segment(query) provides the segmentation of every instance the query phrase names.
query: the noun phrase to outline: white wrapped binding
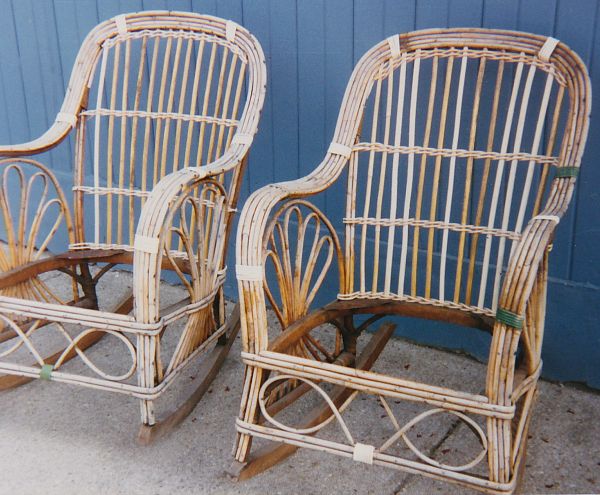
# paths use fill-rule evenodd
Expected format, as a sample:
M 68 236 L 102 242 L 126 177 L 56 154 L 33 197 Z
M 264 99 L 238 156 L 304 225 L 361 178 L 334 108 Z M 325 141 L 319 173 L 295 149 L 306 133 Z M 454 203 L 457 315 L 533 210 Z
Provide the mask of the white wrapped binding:
M 356 443 L 354 446 L 353 456 L 353 460 L 358 462 L 362 462 L 368 464 L 373 464 L 373 455 L 375 450 L 374 446 L 360 443 Z
M 394 35 L 387 38 L 387 41 L 391 52 L 392 58 L 396 58 L 400 56 L 401 52 L 400 47 L 400 39 L 399 35 Z
M 236 264 L 236 274 L 237 280 L 242 281 L 262 281 L 264 277 L 264 270 L 263 266 L 259 265 L 244 265 Z
M 231 20 L 227 20 L 226 23 L 226 38 L 229 42 L 233 42 L 234 41 L 237 29 L 237 24 Z
M 332 142 L 329 147 L 328 149 L 328 153 L 340 155 L 346 158 L 349 158 L 353 150 L 349 147 L 340 143 Z
M 117 29 L 119 35 L 123 35 L 127 33 L 127 29 L 126 16 L 123 14 L 116 16 L 114 19 Z
M 156 238 L 139 235 L 135 235 L 134 246 L 134 250 L 152 254 L 157 254 L 159 250 L 159 238 Z
M 253 141 L 254 136 L 250 134 L 236 133 L 233 137 L 231 143 L 232 144 L 251 145 Z
M 560 221 L 560 219 L 558 216 L 554 215 L 538 215 L 534 217 L 533 216 L 533 220 L 548 220 L 556 223 L 557 225 Z
M 545 42 L 541 49 L 540 49 L 538 53 L 538 57 L 543 61 L 548 62 L 557 45 L 560 41 L 557 39 L 552 37 L 548 37 Z

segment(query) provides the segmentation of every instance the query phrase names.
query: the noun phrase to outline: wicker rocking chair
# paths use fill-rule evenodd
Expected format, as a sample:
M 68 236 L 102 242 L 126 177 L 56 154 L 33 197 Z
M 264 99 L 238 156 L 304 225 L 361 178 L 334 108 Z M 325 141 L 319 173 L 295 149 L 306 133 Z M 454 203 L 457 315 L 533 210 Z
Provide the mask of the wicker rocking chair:
M 98 26 L 87 36 L 78 54 L 64 102 L 53 126 L 41 137 L 25 144 L 0 147 L 0 181 L 4 244 L 0 250 L 1 271 L 0 280 L 0 390 L 40 378 L 126 394 L 141 400 L 141 442 L 148 442 L 182 420 L 191 411 L 218 371 L 239 328 L 239 309 L 226 318 L 223 294 L 227 242 L 248 152 L 256 130 L 265 94 L 266 72 L 263 52 L 255 38 L 245 29 L 230 21 L 195 14 L 158 11 L 121 15 Z M 158 423 L 153 404 L 186 365 L 208 350 L 198 388 L 182 406 Z M 43 165 L 30 157 L 60 144 L 74 130 L 75 149 L 73 214 L 55 176 Z M 97 301 L 96 286 L 109 269 L 122 264 L 133 264 L 132 290 L 122 301 Z M 161 302 L 160 282 L 162 270 L 171 270 L 187 289 L 190 297 L 175 304 Z M 106 334 L 117 340 L 107 368 L 96 363 L 85 350 Z M 68 277 L 69 294 L 59 294 L 48 278 L 51 271 Z M 49 254 L 48 247 L 68 239 L 69 249 L 65 254 Z M 66 361 L 79 356 L 79 368 L 65 367 Z M 46 350 L 54 338 L 53 353 Z
M 478 29 L 426 30 L 391 37 L 373 47 L 357 64 L 346 91 L 331 145 L 322 163 L 303 179 L 263 187 L 251 196 L 242 211 L 238 236 L 236 273 L 239 282 L 245 373 L 233 472 L 239 479 L 251 477 L 304 447 L 457 483 L 490 493 L 512 493 L 524 461 L 528 428 L 540 373 L 548 259 L 554 232 L 571 199 L 586 137 L 590 106 L 590 89 L 587 71 L 578 56 L 555 39 L 515 32 Z M 447 322 L 490 332 L 488 372 L 476 389 L 466 382 L 462 391 L 408 378 L 402 366 L 394 376 L 369 370 L 394 330 L 388 322 L 357 353 L 357 339 L 368 326 L 385 315 L 399 315 Z M 482 448 L 444 463 L 425 454 L 410 429 L 424 418 L 447 414 L 471 429 Z M 354 421 L 385 422 L 387 440 L 357 438 L 345 416 L 365 402 L 352 400 L 358 396 L 380 401 L 382 415 L 361 416 Z M 333 219 L 304 198 L 330 189 L 336 181 L 345 181 L 345 211 Z M 301 398 L 308 400 L 307 391 L 323 403 L 297 423 L 287 407 Z M 336 300 L 315 311 L 309 308 L 331 276 L 339 292 Z M 281 328 L 268 331 L 267 300 L 273 308 Z M 252 441 L 258 437 L 281 443 L 268 443 L 251 453 Z M 397 420 L 397 407 L 413 408 L 405 422 Z M 341 198 L 342 183 L 333 198 Z

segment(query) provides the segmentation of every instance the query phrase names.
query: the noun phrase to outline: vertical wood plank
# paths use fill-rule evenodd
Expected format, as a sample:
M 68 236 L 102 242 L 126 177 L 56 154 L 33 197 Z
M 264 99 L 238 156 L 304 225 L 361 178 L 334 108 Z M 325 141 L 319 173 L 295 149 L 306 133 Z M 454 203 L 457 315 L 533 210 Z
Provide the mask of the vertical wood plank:
M 22 67 L 14 20 L 13 10 L 8 3 L 8 12 L 0 15 L 0 45 L 2 49 L 0 53 L 0 74 L 4 89 L 7 116 L 11 116 L 9 130 L 9 140 L 13 143 L 24 142 L 32 137 L 28 123 Z M 37 97 L 31 94 L 32 98 Z
M 298 80 L 296 3 L 292 1 L 270 2 L 271 68 L 271 76 L 272 116 L 274 132 L 272 136 L 273 150 L 273 176 L 275 181 L 292 179 L 299 176 L 298 161 Z
M 556 15 L 555 37 L 563 41 L 581 57 L 584 62 L 589 67 L 591 61 L 592 45 L 594 30 L 594 14 L 597 8 L 597 2 L 592 0 L 582 0 L 575 2 L 561 0 L 558 4 Z M 579 191 L 581 182 L 585 180 L 586 174 L 596 167 L 583 163 L 582 169 L 582 176 L 578 181 L 570 207 L 563 218 L 556 234 L 555 243 L 551 259 L 561 261 L 549 263 L 549 272 L 551 276 L 567 280 L 572 280 L 572 269 L 574 262 L 574 248 L 576 216 L 579 211 L 590 211 L 590 203 L 583 199 L 588 206 L 579 205 L 580 195 Z M 588 138 L 588 154 L 593 141 Z
M 449 10 L 449 0 L 421 0 L 416 3 L 416 12 L 415 29 L 421 29 L 446 27 L 448 23 Z
M 384 7 L 384 15 L 383 36 L 388 37 L 392 35 L 411 31 L 415 29 L 416 15 L 416 2 L 413 0 L 386 0 Z
M 320 162 L 327 148 L 325 137 L 327 131 L 325 127 L 326 115 L 325 105 L 326 101 L 325 89 L 327 82 L 325 78 L 325 35 L 324 14 L 325 4 L 324 0 L 310 0 L 298 2 L 298 136 L 300 175 L 306 174 Z M 324 204 L 324 196 L 320 195 L 315 204 L 322 208 Z
M 268 0 L 244 0 L 243 7 L 244 24 L 256 37 L 264 50 L 267 63 L 267 91 L 257 135 L 254 140 L 246 173 L 245 181 L 247 188 L 241 191 L 247 195 L 249 191 L 254 191 L 259 187 L 273 181 L 273 140 L 272 83 L 272 67 L 270 62 L 271 42 L 269 19 L 270 15 Z
M 344 92 L 350 76 L 354 67 L 354 20 L 355 16 L 353 3 L 345 0 L 326 0 L 324 4 L 324 69 L 324 142 L 323 156 L 328 145 L 331 141 L 336 124 Z M 345 201 L 345 181 L 343 177 L 325 193 L 325 212 L 334 222 L 340 219 Z M 310 169 L 311 165 L 301 162 L 301 173 L 307 173 Z M 311 122 L 306 122 L 307 126 L 315 126 L 319 125 L 313 118 Z

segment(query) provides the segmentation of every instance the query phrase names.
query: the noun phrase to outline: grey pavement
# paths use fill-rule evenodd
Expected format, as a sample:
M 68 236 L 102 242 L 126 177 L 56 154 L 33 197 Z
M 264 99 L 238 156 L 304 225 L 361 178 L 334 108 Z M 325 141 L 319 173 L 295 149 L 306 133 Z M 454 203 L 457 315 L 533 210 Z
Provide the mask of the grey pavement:
M 392 494 L 471 493 L 464 489 L 399 471 L 356 463 L 350 460 L 305 449 L 268 471 L 248 481 L 235 483 L 226 475 L 234 439 L 234 420 L 238 412 L 242 373 L 239 338 L 210 390 L 183 424 L 168 436 L 149 446 L 140 446 L 135 443 L 140 410 L 136 400 L 122 395 L 38 380 L 0 395 L 0 494 L 7 494 L 217 494 Z M 527 463 L 522 493 L 599 493 L 600 487 L 600 393 L 543 381 L 530 432 Z M 485 366 L 466 356 L 425 347 L 393 338 L 373 369 L 422 379 L 430 383 L 476 391 L 482 390 L 485 377 Z M 435 415 L 421 422 L 408 435 L 422 451 L 443 462 L 463 464 L 476 456 L 480 447 L 471 430 L 447 416 Z M 372 398 L 359 396 L 346 413 L 348 426 L 358 441 L 365 439 L 380 443 L 394 432 L 381 404 Z M 108 336 L 86 353 L 99 367 L 115 365 L 114 353 L 120 344 Z M 131 284 L 130 273 L 117 272 L 106 276 L 100 291 L 113 300 Z M 158 406 L 164 408 L 186 396 L 196 380 L 193 365 Z M 390 402 L 400 422 L 407 421 L 421 410 L 418 405 Z M 165 301 L 176 300 L 183 290 L 179 287 L 163 284 Z M 339 427 L 332 423 L 320 433 L 327 438 L 342 438 Z M 288 416 L 290 422 L 305 412 L 307 405 L 292 408 Z M 83 369 L 83 364 L 74 360 L 65 367 L 74 371 Z M 57 277 L 47 281 L 58 286 L 63 282 Z M 406 447 L 398 446 L 397 452 L 410 454 Z

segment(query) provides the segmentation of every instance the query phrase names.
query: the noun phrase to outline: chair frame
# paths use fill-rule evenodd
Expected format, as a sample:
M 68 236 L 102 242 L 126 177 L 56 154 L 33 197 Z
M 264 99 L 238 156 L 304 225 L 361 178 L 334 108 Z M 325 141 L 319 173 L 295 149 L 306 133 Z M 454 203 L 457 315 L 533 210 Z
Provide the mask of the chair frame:
M 587 134 L 590 109 L 590 83 L 584 63 L 568 47 L 554 39 L 519 32 L 479 29 L 447 29 L 418 31 L 390 37 L 370 49 L 357 64 L 346 89 L 332 143 L 321 165 L 303 179 L 265 186 L 250 196 L 242 212 L 237 237 L 237 270 L 242 323 L 244 382 L 231 474 L 240 479 L 247 479 L 283 460 L 301 446 L 451 482 L 489 493 L 513 493 L 524 464 L 527 434 L 541 369 L 541 347 L 543 338 L 548 256 L 557 224 L 570 203 Z M 547 164 L 541 180 L 547 180 L 549 166 L 557 167 L 544 206 L 537 199 L 534 216 L 520 232 L 499 234 L 514 235 L 515 244 L 497 297 L 497 310 L 429 297 L 414 297 L 354 288 L 352 262 L 329 218 L 305 198 L 327 190 L 353 162 L 353 153 L 378 147 L 358 142 L 362 113 L 378 69 L 403 57 L 417 59 L 421 50 L 456 50 L 458 59 L 468 48 L 487 50 L 551 73 L 566 90 L 570 99 L 568 126 L 557 157 L 515 156 L 506 159 L 539 160 Z M 375 333 L 360 355 L 356 356 L 356 337 L 383 315 L 399 315 L 444 321 L 492 333 L 484 396 L 375 373 L 369 370 L 395 329 L 386 323 Z M 482 453 L 470 463 L 458 467 L 445 465 L 419 452 L 403 433 L 423 418 L 443 412 L 452 414 L 471 426 L 482 444 Z M 377 447 L 355 442 L 342 417 L 343 411 L 358 393 L 373 394 L 381 401 L 397 431 L 383 446 Z M 305 417 L 301 425 L 292 427 L 275 420 L 275 415 L 313 389 L 323 397 L 324 404 Z M 337 264 L 339 271 L 339 294 L 337 300 L 315 311 L 308 309 L 328 270 Z M 433 406 L 401 428 L 386 403 L 390 397 Z M 315 327 L 329 323 L 337 333 L 335 352 L 320 349 L 318 342 L 306 343 Z M 312 436 L 335 417 L 348 442 L 336 442 Z M 306 267 L 298 264 L 303 255 L 289 247 L 290 224 L 298 226 L 297 244 L 311 252 Z M 402 437 L 418 459 L 414 460 L 383 452 Z M 283 328 L 280 334 L 270 339 L 266 303 L 270 302 Z M 465 473 L 487 456 L 489 477 Z M 443 150 L 439 147 L 430 151 L 431 156 L 470 156 L 466 150 Z M 347 179 L 347 212 L 356 200 L 356 182 Z M 519 367 L 515 357 L 519 342 L 526 342 L 530 353 Z M 266 277 L 265 266 L 273 258 L 277 273 L 274 282 Z M 251 453 L 254 437 L 276 441 Z M 324 269 L 315 266 L 318 248 L 328 254 Z M 434 227 L 468 230 L 475 226 L 448 225 L 447 220 Z M 353 325 L 354 315 L 372 315 L 361 326 Z M 346 226 L 346 247 L 355 242 L 354 231 Z M 271 285 L 278 287 L 283 302 L 278 308 Z M 468 416 L 476 415 L 487 423 L 487 432 Z M 302 343 L 310 352 L 295 356 L 294 348 Z M 325 382 L 335 386 L 328 395 L 318 385 Z M 403 153 L 429 152 L 414 145 Z M 402 220 L 413 227 L 421 225 L 418 219 Z M 279 390 L 287 383 L 295 384 L 273 396 L 279 382 Z M 307 222 L 312 220 L 315 234 L 308 234 Z M 449 93 L 445 91 L 442 105 L 448 106 Z M 274 236 L 283 239 L 275 248 Z
M 244 27 L 220 18 L 186 12 L 148 11 L 121 15 L 97 25 L 85 39 L 77 57 L 62 107 L 53 125 L 43 136 L 27 143 L 0 147 L 6 188 L 7 174 L 17 173 L 23 189 L 21 212 L 37 206 L 31 183 L 25 188 L 26 169 L 34 170 L 30 180 L 44 183 L 43 211 L 58 204 L 58 222 L 65 221 L 70 245 L 67 253 L 48 255 L 46 247 L 57 229 L 53 229 L 45 239 L 37 239 L 40 221 L 48 221 L 38 209 L 29 232 L 19 228 L 8 243 L 0 279 L 0 316 L 5 326 L 0 332 L 0 342 L 14 339 L 16 348 L 25 344 L 36 358 L 31 366 L 10 361 L 11 352 L 4 352 L 0 364 L 0 389 L 8 389 L 39 378 L 125 394 L 140 399 L 142 425 L 138 439 L 146 444 L 173 428 L 189 414 L 211 383 L 224 360 L 239 329 L 239 308 L 226 319 L 223 293 L 226 251 L 242 177 L 265 97 L 266 63 L 259 43 Z M 174 162 L 174 171 L 154 170 L 155 189 L 148 192 L 114 183 L 101 190 L 84 186 L 86 122 L 102 114 L 88 109 L 88 93 L 106 46 L 124 46 L 126 70 L 129 66 L 129 39 L 157 36 L 166 38 L 187 73 L 193 41 L 229 50 L 231 75 L 240 59 L 236 94 L 232 90 L 232 75 L 225 79 L 225 60 L 214 94 L 235 100 L 227 110 L 236 118 L 241 100 L 241 116 L 228 123 L 228 132 L 218 131 L 219 118 L 208 120 L 202 114 L 186 116 L 182 108 L 173 107 L 175 84 L 164 77 L 155 83 L 166 103 L 145 113 L 138 109 L 120 114 L 115 106 L 117 83 L 110 89 L 112 109 L 104 111 L 109 122 L 109 160 L 112 160 L 112 140 L 118 131 L 119 118 L 132 117 L 136 121 L 156 119 L 159 139 L 163 121 L 166 134 L 172 125 L 178 136 L 182 122 L 189 122 L 188 151 L 192 125 L 214 122 L 209 142 L 214 154 L 210 162 L 202 165 L 191 158 Z M 107 231 L 111 232 L 113 221 L 125 226 L 127 210 L 122 206 L 134 196 L 145 198 L 135 230 L 135 240 L 87 239 L 84 227 L 84 199 L 87 194 L 103 195 L 120 206 L 118 219 L 108 207 Z M 29 157 L 49 150 L 60 144 L 74 130 L 78 131 L 75 138 L 74 197 L 74 221 L 69 204 L 51 170 Z M 211 354 L 204 360 L 199 384 L 188 400 L 158 422 L 154 410 L 154 403 L 190 363 L 209 350 Z M 88 360 L 84 351 L 108 333 L 120 339 L 130 352 L 132 364 L 127 377 L 109 376 Z M 133 287 L 131 293 L 109 310 L 99 310 L 96 286 L 100 278 L 117 264 L 133 265 Z M 62 330 L 69 343 L 63 350 L 43 358 L 32 346 L 29 335 L 50 323 L 54 325 L 72 324 L 82 329 L 74 338 Z M 67 274 L 73 278 L 73 300 L 65 305 L 39 294 L 40 276 L 54 269 Z M 166 308 L 160 308 L 161 270 L 171 270 L 187 281 L 189 298 Z M 158 361 L 162 334 L 169 324 L 187 318 L 177 349 L 182 357 L 167 369 Z M 201 213 L 214 221 L 203 224 L 208 240 L 206 263 L 194 245 L 194 219 L 200 230 Z M 61 365 L 78 356 L 96 373 L 91 376 L 61 370 Z M 142 141 L 141 130 L 139 141 L 121 139 L 120 173 L 123 177 L 124 158 Z M 175 228 L 174 218 L 185 208 L 191 209 L 192 224 Z M 3 215 L 10 219 L 9 194 L 4 190 L 1 195 Z M 136 101 L 140 98 L 143 65 L 140 61 Z M 105 264 L 94 276 L 90 273 L 89 263 Z M 152 174 L 152 164 L 142 160 L 143 174 Z M 130 206 L 128 221 L 133 234 L 135 218 Z M 213 78 L 214 48 L 207 77 Z M 179 247 L 173 246 L 172 235 L 179 235 Z M 137 372 L 137 384 L 125 380 Z M 99 210 L 96 206 L 95 228 L 97 233 Z M 99 68 L 102 85 L 106 67 Z M 225 174 L 232 175 L 226 191 Z M 156 60 L 159 41 L 155 41 L 154 60 Z M 45 198 L 53 190 L 56 198 Z M 126 137 L 125 123 L 120 132 Z M 124 89 L 123 102 L 128 98 Z

